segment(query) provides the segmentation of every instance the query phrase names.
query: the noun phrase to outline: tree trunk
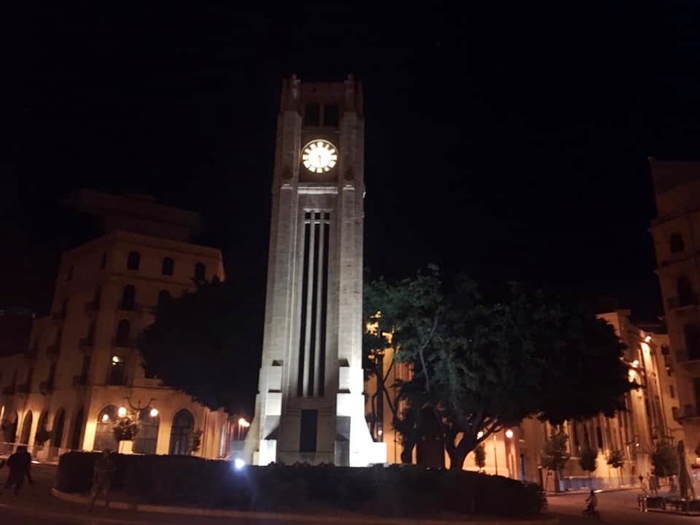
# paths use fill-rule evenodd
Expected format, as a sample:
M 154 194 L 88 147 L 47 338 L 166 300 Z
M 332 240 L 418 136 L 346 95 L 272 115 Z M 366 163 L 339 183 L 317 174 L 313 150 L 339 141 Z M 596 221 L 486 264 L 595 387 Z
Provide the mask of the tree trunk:
M 411 464 L 413 461 L 413 450 L 415 447 L 416 443 L 412 441 L 410 442 L 403 443 L 403 447 L 400 455 L 401 463 L 406 464 Z
M 470 451 L 462 449 L 459 447 L 454 447 L 451 453 L 448 450 L 448 455 L 450 459 L 450 470 L 462 470 L 464 463 L 469 452 Z

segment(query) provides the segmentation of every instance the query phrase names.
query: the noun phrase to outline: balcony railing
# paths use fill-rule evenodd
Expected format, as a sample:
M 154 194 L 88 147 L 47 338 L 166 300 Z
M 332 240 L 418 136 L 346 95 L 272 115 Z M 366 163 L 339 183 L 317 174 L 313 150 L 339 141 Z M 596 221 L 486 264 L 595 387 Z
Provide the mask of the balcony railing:
M 667 307 L 670 309 L 674 309 L 697 305 L 698 303 L 698 296 L 696 293 L 692 293 L 681 296 L 672 297 L 667 300 Z
M 90 337 L 84 337 L 86 338 L 81 338 L 79 341 L 79 346 L 81 350 L 81 351 L 86 352 L 92 350 L 92 349 L 94 345 L 94 338 Z
M 5 387 L 2 389 L 2 394 L 6 396 L 10 396 L 15 394 L 16 389 L 14 385 L 10 385 Z
M 74 376 L 73 375 L 73 380 L 72 382 L 73 386 L 83 386 L 87 385 L 87 375 L 83 374 L 79 374 Z
M 45 380 L 40 383 L 39 388 L 40 392 L 45 395 L 53 391 L 54 387 L 53 382 L 49 381 L 50 380 Z
M 29 389 L 29 384 L 25 383 L 23 384 L 17 385 L 16 389 L 16 393 L 21 394 L 25 394 L 29 393 L 30 387 Z
M 695 418 L 700 417 L 700 411 L 697 406 L 688 404 L 681 407 L 673 407 L 672 410 L 674 419 L 679 421 L 684 419 Z

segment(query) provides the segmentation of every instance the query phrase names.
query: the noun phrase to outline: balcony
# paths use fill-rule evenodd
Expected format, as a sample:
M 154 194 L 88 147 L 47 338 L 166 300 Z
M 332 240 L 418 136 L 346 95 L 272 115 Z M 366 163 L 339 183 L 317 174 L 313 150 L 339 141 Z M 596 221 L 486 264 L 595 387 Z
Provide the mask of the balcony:
M 25 383 L 23 384 L 17 385 L 16 389 L 16 393 L 19 394 L 28 394 L 30 389 L 29 384 Z
M 692 306 L 698 305 L 698 295 L 695 293 L 691 293 L 680 296 L 672 297 L 667 300 L 667 309 L 677 309 Z
M 673 416 L 675 420 L 680 421 L 687 419 L 700 418 L 700 411 L 697 406 L 688 404 L 681 407 L 672 407 Z
M 87 384 L 87 375 L 85 374 L 74 375 L 72 382 L 73 386 L 86 386 Z
M 98 301 L 92 301 L 85 304 L 85 312 L 88 313 L 93 313 L 99 311 L 100 307 L 100 302 Z
M 39 390 L 41 394 L 46 395 L 53 391 L 54 387 L 53 382 L 46 380 L 41 382 L 39 386 Z
M 115 337 L 112 339 L 112 343 L 115 348 L 136 348 L 136 339 L 129 339 L 125 340 L 120 338 Z
M 16 389 L 14 385 L 10 385 L 5 387 L 2 389 L 2 394 L 6 396 L 11 396 L 15 394 Z
M 79 341 L 79 347 L 82 352 L 87 353 L 91 351 L 94 346 L 94 338 L 90 337 L 84 337 L 86 338 L 81 338 Z

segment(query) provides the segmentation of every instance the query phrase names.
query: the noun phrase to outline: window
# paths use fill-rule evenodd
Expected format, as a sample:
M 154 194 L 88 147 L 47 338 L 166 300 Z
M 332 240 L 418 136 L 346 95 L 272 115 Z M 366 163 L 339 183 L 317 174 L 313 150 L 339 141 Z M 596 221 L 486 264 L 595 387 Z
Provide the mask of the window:
M 604 448 L 603 445 L 603 435 L 600 427 L 598 425 L 596 428 L 596 436 L 598 448 L 602 450 Z
M 127 319 L 122 319 L 118 324 L 115 340 L 115 345 L 118 347 L 130 347 L 130 323 Z
M 135 309 L 135 287 L 132 285 L 124 285 L 122 293 L 122 297 L 120 307 L 122 310 L 126 310 L 130 311 Z
M 317 436 L 318 410 L 301 410 L 300 448 L 300 452 L 316 452 L 317 446 Z
M 682 276 L 677 279 L 677 286 L 678 302 L 679 306 L 685 306 L 689 305 L 694 304 L 694 294 L 689 278 Z
M 675 399 L 675 390 L 673 385 L 669 385 L 669 394 L 672 399 Z
M 140 265 L 140 255 L 138 251 L 133 251 L 128 254 L 127 265 L 127 270 L 138 270 Z
M 175 263 L 173 259 L 169 257 L 167 257 L 163 259 L 162 264 L 162 272 L 161 270 L 162 275 L 171 276 L 173 275 L 174 269 L 174 265 Z
M 170 300 L 171 296 L 169 291 L 167 290 L 161 290 L 159 293 L 158 298 L 157 309 L 159 310 L 163 308 L 166 303 Z
M 145 409 L 140 411 L 139 417 L 140 429 L 133 443 L 133 452 L 140 454 L 156 454 L 156 449 L 159 427 L 159 416 L 154 417 L 150 416 L 150 409 Z
M 687 324 L 684 328 L 684 335 L 688 360 L 700 360 L 700 327 L 695 324 Z
M 100 269 L 104 269 L 106 268 L 107 258 L 107 252 L 103 252 L 100 263 Z
M 323 125 L 329 127 L 338 127 L 339 123 L 339 105 L 325 105 L 323 115 Z
M 304 126 L 320 126 L 320 104 L 310 104 L 305 106 L 304 119 Z
M 205 280 L 206 268 L 206 267 L 203 263 L 199 262 L 195 265 L 194 272 L 194 280 L 197 281 L 201 281 Z
M 96 430 L 93 450 L 102 450 L 109 449 L 113 451 L 118 450 L 118 444 L 114 436 L 113 427 L 118 419 L 118 409 L 116 405 L 109 405 L 100 412 L 97 419 Z
M 683 252 L 685 248 L 684 247 L 684 243 L 682 235 L 679 233 L 673 233 L 669 238 L 670 251 L 675 254 L 676 253 Z
M 49 372 L 47 380 L 48 386 L 52 389 L 54 385 L 56 372 L 57 364 L 56 362 L 52 362 L 50 366 Z
M 169 454 L 174 455 L 187 455 L 191 454 L 192 442 L 192 435 L 194 428 L 194 417 L 188 410 L 182 409 L 176 413 L 172 423 L 170 441 Z
M 73 280 L 74 266 L 71 266 L 68 268 L 66 280 L 69 281 Z
M 121 356 L 115 355 L 111 357 L 108 379 L 108 385 L 117 385 L 117 386 L 125 384 L 125 367 L 124 358 Z

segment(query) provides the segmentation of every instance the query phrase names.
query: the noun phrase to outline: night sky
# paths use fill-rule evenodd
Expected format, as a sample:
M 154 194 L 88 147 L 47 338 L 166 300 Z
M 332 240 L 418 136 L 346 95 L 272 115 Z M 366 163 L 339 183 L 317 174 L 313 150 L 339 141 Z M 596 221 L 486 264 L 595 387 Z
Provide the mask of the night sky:
M 233 2 L 74 3 L 23 3 L 2 15 L 4 36 L 0 216 L 0 306 L 26 306 L 44 313 L 50 300 L 59 252 L 95 235 L 91 221 L 60 204 L 71 188 L 86 187 L 116 192 L 134 191 L 153 194 L 164 202 L 202 212 L 206 227 L 198 242 L 222 248 L 229 279 L 240 280 L 246 301 L 262 312 L 266 266 L 275 124 L 282 78 L 296 72 L 302 80 L 343 80 L 350 71 L 364 82 L 366 108 L 366 263 L 371 275 L 403 276 L 432 261 L 446 268 L 464 268 L 484 284 L 515 280 L 593 295 L 615 297 L 643 318 L 661 312 L 649 226 L 655 208 L 646 158 L 687 160 L 699 159 L 700 59 L 696 10 L 671 1 L 646 10 L 637 2 L 580 3 L 539 9 L 532 3 L 483 3 L 491 6 L 459 11 L 438 2 L 422 4 L 428 11 L 377 8 L 303 7 L 290 3 L 286 11 L 240 12 Z

